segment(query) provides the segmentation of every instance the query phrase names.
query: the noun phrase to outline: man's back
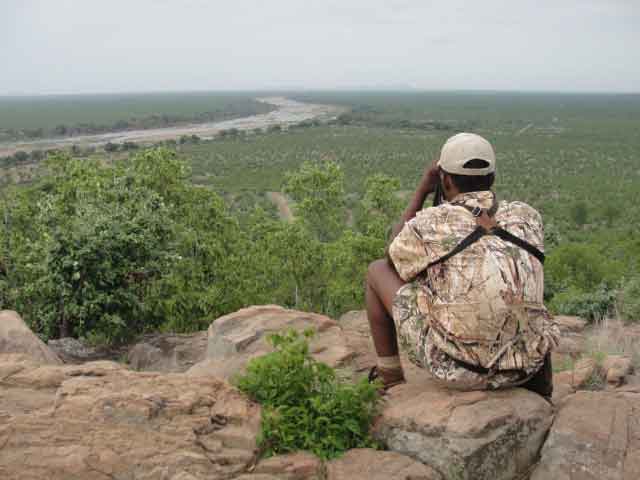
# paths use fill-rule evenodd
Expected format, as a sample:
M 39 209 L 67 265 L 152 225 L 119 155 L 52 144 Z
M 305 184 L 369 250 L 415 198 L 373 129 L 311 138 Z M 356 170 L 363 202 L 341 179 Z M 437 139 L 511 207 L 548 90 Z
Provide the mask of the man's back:
M 543 304 L 544 277 L 542 264 L 530 253 L 493 235 L 487 235 L 458 254 L 443 262 L 426 269 L 427 265 L 448 253 L 476 228 L 476 218 L 463 206 L 489 209 L 493 201 L 492 191 L 462 193 L 450 202 L 418 212 L 395 239 L 389 251 L 399 275 L 407 281 L 416 277 L 418 307 L 430 326 L 429 339 L 441 350 L 457 360 L 482 368 L 504 370 L 528 368 L 541 362 L 555 338 L 550 329 L 549 316 Z M 522 202 L 501 202 L 494 216 L 498 225 L 543 251 L 543 228 L 540 213 Z
M 496 176 L 496 155 L 490 142 L 476 134 L 463 132 L 446 139 L 438 158 L 425 171 L 398 224 L 393 227 L 387 258 L 371 262 L 367 275 L 367 313 L 377 354 L 377 364 L 370 378 L 381 378 L 387 389 L 405 380 L 399 353 L 401 347 L 412 363 L 427 370 L 450 387 L 470 390 L 507 388 L 520 385 L 547 397 L 552 393 L 551 349 L 557 344 L 559 331 L 543 304 L 543 229 L 541 217 L 534 209 L 521 202 L 497 204 L 491 190 Z M 430 208 L 422 208 L 430 193 L 443 204 Z

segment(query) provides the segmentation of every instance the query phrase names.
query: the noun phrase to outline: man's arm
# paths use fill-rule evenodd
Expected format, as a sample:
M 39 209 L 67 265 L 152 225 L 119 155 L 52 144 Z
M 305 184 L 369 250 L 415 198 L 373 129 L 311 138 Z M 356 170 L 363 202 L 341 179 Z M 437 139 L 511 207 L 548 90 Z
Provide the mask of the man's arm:
M 434 160 L 432 164 L 426 169 L 408 205 L 403 213 L 399 222 L 392 226 L 391 234 L 387 246 L 386 255 L 389 260 L 389 247 L 407 222 L 416 216 L 416 213 L 422 209 L 427 196 L 434 191 L 439 180 L 439 169 L 437 165 L 437 160 Z

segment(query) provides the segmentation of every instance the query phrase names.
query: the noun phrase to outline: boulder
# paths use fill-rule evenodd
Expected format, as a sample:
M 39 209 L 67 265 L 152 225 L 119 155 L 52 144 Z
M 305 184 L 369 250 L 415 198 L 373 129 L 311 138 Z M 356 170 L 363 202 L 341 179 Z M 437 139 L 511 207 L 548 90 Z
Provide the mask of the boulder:
M 599 392 L 581 391 L 567 398 L 557 415 L 541 454 L 541 459 L 530 480 L 635 480 L 640 478 L 640 389 L 636 388 L 623 392 Z
M 46 478 L 52 480 L 166 479 L 177 480 L 226 479 L 245 473 L 254 462 L 256 455 L 256 439 L 260 423 L 260 408 L 224 381 L 213 378 L 195 378 L 180 374 L 169 374 L 133 372 L 111 362 L 95 362 L 77 366 L 61 366 L 41 365 L 6 355 L 0 355 L 0 478 L 9 480 Z
M 32 332 L 22 319 L 15 311 L 4 310 L 0 312 L 0 354 L 13 353 L 22 354 L 27 356 L 37 363 L 58 365 L 62 363 L 60 359 Z
M 327 480 L 441 480 L 442 476 L 432 468 L 413 459 L 395 452 L 383 451 L 378 451 L 371 449 L 354 449 L 349 451 L 342 457 L 327 463 Z
M 386 396 L 386 406 L 374 426 L 374 436 L 391 450 L 411 457 L 437 469 L 447 480 L 511 480 L 528 471 L 535 462 L 553 418 L 552 407 L 540 396 L 527 390 L 518 388 L 494 392 L 464 392 L 448 390 L 440 386 L 424 371 L 412 368 L 405 370 L 409 382 L 391 389 Z
M 278 306 L 270 305 L 246 308 L 217 319 L 209 326 L 208 335 L 207 360 L 189 370 L 189 375 L 210 375 L 228 379 L 243 371 L 247 363 L 253 358 L 273 350 L 266 340 L 270 333 L 283 331 L 291 328 L 301 332 L 307 329 L 314 329 L 316 333 L 310 343 L 311 352 L 316 359 L 334 367 L 346 364 L 354 354 L 348 347 L 337 322 L 323 315 L 286 309 Z
M 603 371 L 606 372 L 606 380 L 608 384 L 615 387 L 624 384 L 628 375 L 633 374 L 633 365 L 631 357 L 616 355 L 609 355 L 604 361 L 602 367 Z
M 207 346 L 207 331 L 190 334 L 156 334 L 144 336 L 141 341 L 130 348 L 127 355 L 127 361 L 134 370 L 148 371 L 175 372 L 184 372 L 205 358 Z

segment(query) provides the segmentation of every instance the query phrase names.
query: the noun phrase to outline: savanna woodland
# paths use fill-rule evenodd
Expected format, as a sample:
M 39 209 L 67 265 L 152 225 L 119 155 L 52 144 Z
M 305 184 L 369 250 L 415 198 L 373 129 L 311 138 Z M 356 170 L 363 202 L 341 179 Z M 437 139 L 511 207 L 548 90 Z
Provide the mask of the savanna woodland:
M 640 320 L 640 95 L 611 95 L 451 93 L 330 93 L 289 94 L 295 99 L 343 106 L 345 111 L 336 118 L 259 131 L 230 131 L 205 141 L 194 136 L 145 148 L 108 144 L 106 148 L 33 153 L 19 152 L 0 160 L 0 307 L 18 310 L 41 337 L 76 336 L 100 344 L 120 343 L 147 331 L 187 332 L 206 328 L 216 317 L 247 305 L 271 303 L 338 316 L 347 310 L 363 308 L 363 277 L 369 262 L 383 254 L 390 225 L 396 220 L 408 195 L 447 137 L 459 131 L 474 131 L 493 142 L 498 155 L 497 194 L 500 199 L 523 200 L 543 212 L 547 255 L 545 297 L 550 310 L 594 319 L 617 315 L 628 321 Z M 189 116 L 214 117 L 194 110 Z M 110 126 L 121 119 L 109 117 Z

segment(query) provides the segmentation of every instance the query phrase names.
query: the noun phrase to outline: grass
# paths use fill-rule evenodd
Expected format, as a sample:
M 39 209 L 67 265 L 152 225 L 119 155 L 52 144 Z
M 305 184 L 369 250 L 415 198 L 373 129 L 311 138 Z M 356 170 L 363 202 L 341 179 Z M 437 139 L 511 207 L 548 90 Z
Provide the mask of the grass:
M 590 390 L 601 390 L 607 387 L 606 372 L 603 367 L 606 360 L 611 356 L 625 356 L 631 359 L 633 370 L 640 370 L 640 328 L 625 323 L 619 319 L 602 319 L 585 331 L 586 338 L 584 351 L 574 357 L 566 357 L 553 365 L 554 373 L 573 370 L 579 360 L 585 358 L 592 359 L 595 363 L 595 369 L 581 389 Z
M 602 364 L 605 358 L 611 355 L 616 355 L 627 356 L 631 358 L 634 369 L 640 370 L 640 329 L 626 324 L 620 320 L 616 319 L 604 319 L 596 324 L 589 333 L 586 344 L 586 354 L 596 359 L 597 363 Z

